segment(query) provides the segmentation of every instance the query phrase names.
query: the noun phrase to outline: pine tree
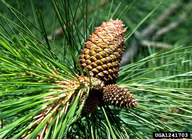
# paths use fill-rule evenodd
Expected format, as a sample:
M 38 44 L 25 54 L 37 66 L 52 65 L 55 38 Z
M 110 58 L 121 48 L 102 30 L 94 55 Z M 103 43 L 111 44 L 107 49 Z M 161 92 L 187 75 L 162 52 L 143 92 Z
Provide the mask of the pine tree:
M 171 49 L 163 49 L 157 52 L 154 48 L 148 47 L 148 51 L 150 55 L 146 57 L 142 54 L 137 55 L 139 60 L 133 61 L 127 65 L 121 67 L 119 65 L 124 47 L 122 46 L 127 46 L 130 37 L 135 31 L 156 9 L 159 5 L 149 13 L 135 26 L 128 28 L 128 21 L 125 21 L 126 14 L 133 3 L 125 5 L 123 4 L 116 5 L 115 1 L 106 1 L 108 15 L 104 15 L 99 11 L 103 5 L 92 2 L 84 1 L 56 1 L 52 0 L 46 3 L 42 2 L 36 3 L 36 1 L 31 0 L 30 4 L 24 1 L 20 6 L 2 0 L 1 2 L 6 12 L 13 15 L 14 20 L 7 15 L 1 14 L 0 53 L 0 126 L 0 138 L 48 138 L 125 138 L 152 138 L 152 132 L 189 132 L 192 124 L 192 108 L 191 103 L 192 99 L 191 80 L 191 58 L 192 46 L 176 46 Z M 88 65 L 84 68 L 85 57 L 81 55 L 86 54 L 86 60 L 90 58 L 88 53 L 92 48 L 88 49 L 84 43 L 88 41 L 89 35 L 95 39 L 91 34 L 95 31 L 95 27 L 105 24 L 120 20 L 125 24 L 124 28 L 128 31 L 121 29 L 120 33 L 125 32 L 120 38 L 117 42 L 113 42 L 113 45 L 117 44 L 112 54 L 120 56 L 114 60 L 113 63 L 108 62 L 113 68 L 108 67 L 108 72 L 113 71 L 113 74 L 107 73 L 101 69 L 100 76 L 103 72 L 102 78 L 97 74 L 91 74 L 92 69 Z M 63 33 L 59 39 L 53 32 L 59 25 Z M 104 51 L 97 51 L 101 56 L 105 58 Z M 55 17 L 47 20 L 48 13 Z M 97 34 L 100 38 L 105 39 L 101 34 Z M 111 36 L 119 32 L 113 31 Z M 104 45 L 110 49 L 114 48 Z M 31 14 L 33 17 L 26 17 Z

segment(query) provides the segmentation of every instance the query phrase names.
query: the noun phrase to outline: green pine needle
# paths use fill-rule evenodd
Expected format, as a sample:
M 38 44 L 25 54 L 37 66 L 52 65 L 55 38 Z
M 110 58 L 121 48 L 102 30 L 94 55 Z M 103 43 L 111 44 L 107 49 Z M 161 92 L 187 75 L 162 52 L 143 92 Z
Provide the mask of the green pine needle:
M 1 0 L 4 9 L 8 11 L 12 18 L 4 13 L 0 14 L 0 73 L 0 138 L 22 138 L 27 137 L 32 139 L 42 135 L 45 139 L 54 138 L 90 138 L 94 139 L 101 138 L 131 138 L 145 139 L 152 138 L 152 132 L 189 132 L 192 128 L 192 108 L 191 104 L 192 98 L 192 71 L 191 73 L 192 46 L 175 46 L 170 49 L 156 50 L 149 46 L 145 56 L 145 52 L 138 54 L 137 59 L 129 64 L 121 68 L 118 79 L 117 84 L 129 90 L 134 95 L 138 103 L 137 107 L 133 109 L 121 109 L 106 105 L 101 102 L 95 112 L 85 117 L 81 116 L 81 111 L 89 94 L 88 88 L 94 85 L 86 86 L 80 83 L 78 72 L 83 73 L 78 63 L 78 56 L 84 46 L 83 43 L 88 39 L 88 35 L 94 31 L 94 27 L 111 18 L 118 16 L 122 21 L 135 2 L 124 5 L 125 1 L 116 5 L 115 1 L 106 2 L 106 6 L 109 10 L 104 14 L 100 11 L 103 8 L 96 6 L 100 1 L 88 2 L 87 0 L 69 1 L 57 1 L 53 0 L 47 3 L 39 2 L 32 0 L 29 4 L 24 1 L 23 6 L 18 5 L 22 10 L 15 8 L 14 4 Z M 126 33 L 126 44 L 131 35 L 139 28 L 148 17 L 155 13 L 156 8 L 161 7 L 161 2 L 137 24 Z M 64 35 L 59 39 L 53 32 L 56 27 L 60 27 Z M 49 6 L 48 10 L 54 15 L 54 19 L 46 17 L 46 6 Z M 25 5 L 30 7 L 32 11 L 25 15 L 22 12 Z M 86 97 L 80 107 L 79 103 L 82 93 L 86 93 Z M 69 89 L 70 85 L 67 83 L 75 82 L 75 87 Z M 93 13 L 88 12 L 90 7 L 96 8 Z M 44 118 L 38 123 L 38 116 Z M 127 25 L 127 21 L 122 22 Z

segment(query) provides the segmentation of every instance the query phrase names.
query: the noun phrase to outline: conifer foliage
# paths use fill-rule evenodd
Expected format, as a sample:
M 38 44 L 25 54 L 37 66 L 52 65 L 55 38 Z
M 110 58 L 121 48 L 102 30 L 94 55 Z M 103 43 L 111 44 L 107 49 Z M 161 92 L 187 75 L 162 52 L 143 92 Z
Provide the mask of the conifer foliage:
M 5 139 L 16 139 L 20 138 L 33 139 L 43 138 L 46 139 L 68 138 L 66 139 L 83 138 L 102 139 L 111 138 L 118 139 L 116 138 L 129 139 L 127 138 L 145 139 L 152 138 L 152 132 L 159 132 L 190 131 L 192 123 L 191 89 L 192 75 L 191 70 L 192 46 L 176 46 L 171 49 L 157 51 L 148 46 L 147 58 L 145 52 L 138 53 L 137 58 L 127 65 L 120 67 L 120 65 L 125 47 L 129 47 L 130 37 L 135 31 L 156 9 L 158 5 L 149 13 L 137 24 L 127 28 L 131 23 L 128 19 L 127 13 L 133 4 L 126 1 L 118 2 L 113 0 L 111 1 L 63 0 L 37 1 L 39 0 L 21 1 L 9 1 L 1 0 L 0 27 L 0 138 Z M 100 9 L 107 9 L 103 14 Z M 63 35 L 57 34 L 60 29 Z

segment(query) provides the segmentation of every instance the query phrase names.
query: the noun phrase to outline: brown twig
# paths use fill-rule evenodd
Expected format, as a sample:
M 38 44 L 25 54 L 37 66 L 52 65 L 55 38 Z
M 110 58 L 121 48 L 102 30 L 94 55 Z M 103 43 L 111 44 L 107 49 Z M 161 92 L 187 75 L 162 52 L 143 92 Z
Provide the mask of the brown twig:
M 163 12 L 157 19 L 155 23 L 152 23 L 141 32 L 142 36 L 147 36 L 149 37 L 153 35 L 158 28 L 159 30 L 159 26 L 163 24 L 169 17 L 175 13 L 180 6 L 180 4 L 172 3 L 174 4 L 170 5 L 170 7 Z
M 177 20 L 173 22 L 162 28 L 153 35 L 156 37 L 158 37 L 166 33 L 179 26 L 181 22 L 185 19 L 186 19 L 186 18 L 190 12 L 192 8 L 192 3 L 189 3 L 187 7 L 186 11 L 182 12 L 179 16 Z
M 139 50 L 139 46 L 140 46 L 138 42 L 133 42 L 131 45 L 123 55 L 120 66 L 123 66 L 129 63 L 130 63 L 131 59 L 132 58 L 137 54 Z
M 192 8 L 192 4 L 190 1 L 186 0 L 181 0 L 177 3 L 174 3 L 169 7 L 157 18 L 156 22 L 154 22 L 150 24 L 141 32 L 136 31 L 134 34 L 138 42 L 137 43 L 133 42 L 132 42 L 130 47 L 124 54 L 122 58 L 122 61 L 120 66 L 123 66 L 129 63 L 131 59 L 132 58 L 137 54 L 140 45 L 145 47 L 148 46 L 152 46 L 160 48 L 170 48 L 174 47 L 170 44 L 168 44 L 160 42 L 152 42 L 147 39 L 153 36 L 154 37 L 158 37 L 166 33 L 179 26 L 179 25 L 182 21 L 186 19 L 190 12 Z M 172 22 L 166 26 L 164 27 L 160 27 L 164 24 L 165 24 L 169 17 L 175 14 L 178 10 L 178 9 L 182 7 L 182 2 L 188 3 L 187 8 L 187 10 L 186 10 L 180 14 L 177 20 Z
M 170 49 L 174 47 L 170 44 L 159 42 L 154 42 L 146 40 L 144 40 L 141 42 L 142 46 L 147 47 L 147 46 L 151 46 L 159 48 L 170 48 Z

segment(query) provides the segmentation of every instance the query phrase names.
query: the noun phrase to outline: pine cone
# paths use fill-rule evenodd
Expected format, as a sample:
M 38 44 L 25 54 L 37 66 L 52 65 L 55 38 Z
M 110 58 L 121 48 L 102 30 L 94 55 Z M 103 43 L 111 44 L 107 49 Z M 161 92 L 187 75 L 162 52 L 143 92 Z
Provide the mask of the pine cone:
M 137 104 L 136 100 L 134 99 L 134 95 L 129 92 L 123 88 L 120 87 L 116 85 L 108 85 L 103 91 L 103 100 L 106 104 L 111 105 L 122 108 L 132 108 L 136 106 Z
M 124 26 L 120 20 L 111 20 L 107 22 L 105 22 L 100 26 L 96 28 L 95 32 L 90 35 L 89 39 L 90 40 L 85 43 L 85 47 L 82 51 L 82 53 L 79 57 L 79 61 L 80 65 L 82 68 L 85 75 L 87 74 L 85 70 L 86 67 L 88 69 L 91 76 L 95 77 L 104 81 L 106 85 L 109 84 L 113 84 L 118 76 L 119 67 L 121 60 L 122 54 L 125 47 L 124 46 L 124 42 L 125 38 L 124 33 L 126 31 L 123 26 Z
M 99 102 L 98 95 L 94 94 L 96 93 L 90 92 L 88 97 L 81 111 L 82 116 L 84 116 L 94 112 L 95 111 L 97 107 Z M 84 94 L 80 101 L 79 106 L 82 104 L 85 98 L 86 94 Z

